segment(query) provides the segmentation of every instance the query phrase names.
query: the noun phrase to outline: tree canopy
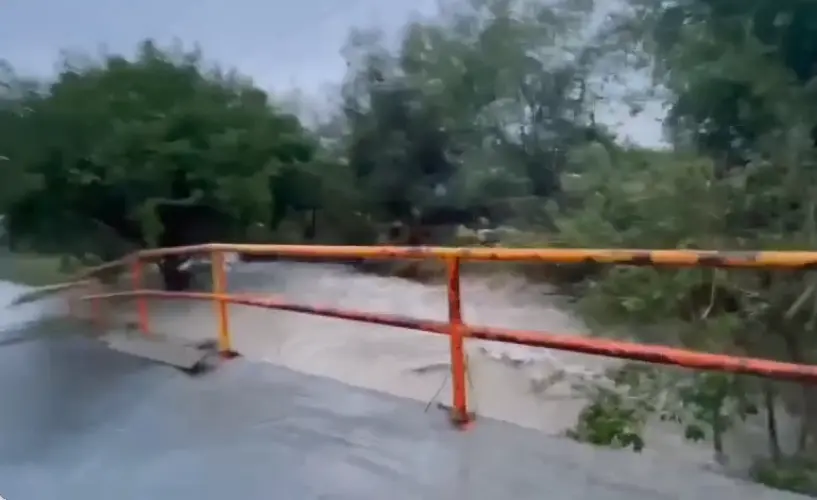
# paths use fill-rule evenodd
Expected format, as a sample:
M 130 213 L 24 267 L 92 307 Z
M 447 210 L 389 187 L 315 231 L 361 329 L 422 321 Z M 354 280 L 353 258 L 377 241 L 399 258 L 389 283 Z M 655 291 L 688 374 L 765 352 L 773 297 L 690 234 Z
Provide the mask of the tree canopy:
M 293 117 L 277 110 L 265 93 L 237 75 L 204 69 L 199 53 L 162 50 L 149 41 L 142 44 L 134 59 L 108 55 L 101 61 L 65 61 L 55 81 L 21 90 L 20 94 L 4 111 L 12 132 L 3 136 L 12 148 L 7 156 L 33 179 L 29 189 L 15 193 L 5 211 L 10 234 L 48 245 L 58 245 L 67 251 L 94 251 L 110 258 L 124 248 L 110 245 L 116 241 L 136 246 L 168 246 L 241 236 L 248 226 L 271 220 L 274 194 L 284 197 L 289 193 L 275 192 L 275 181 L 289 175 L 289 170 L 314 160 L 319 141 Z

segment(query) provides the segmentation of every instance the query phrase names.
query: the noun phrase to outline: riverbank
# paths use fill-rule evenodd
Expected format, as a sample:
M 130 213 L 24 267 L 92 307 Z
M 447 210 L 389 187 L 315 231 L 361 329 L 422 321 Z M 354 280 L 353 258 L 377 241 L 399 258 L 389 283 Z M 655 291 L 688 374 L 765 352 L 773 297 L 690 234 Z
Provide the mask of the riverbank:
M 14 253 L 7 251 L 0 251 L 0 280 L 27 286 L 43 286 L 66 281 L 71 279 L 79 269 L 77 265 L 72 265 L 65 259 L 59 256 L 45 255 L 26 253 Z

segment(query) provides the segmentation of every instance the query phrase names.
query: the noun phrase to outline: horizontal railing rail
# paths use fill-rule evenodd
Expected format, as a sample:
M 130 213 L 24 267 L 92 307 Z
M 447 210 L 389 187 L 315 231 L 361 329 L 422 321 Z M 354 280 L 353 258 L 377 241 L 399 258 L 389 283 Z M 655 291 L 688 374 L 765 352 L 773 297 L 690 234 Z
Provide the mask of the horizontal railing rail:
M 817 252 L 805 251 L 707 251 L 685 250 L 611 249 L 584 249 L 562 248 L 533 249 L 521 248 L 493 248 L 366 246 L 285 245 L 263 244 L 226 244 L 213 243 L 207 244 L 144 250 L 133 253 L 120 260 L 111 262 L 86 270 L 82 275 L 88 275 L 103 269 L 116 267 L 137 257 L 144 260 L 157 259 L 174 255 L 210 254 L 214 252 L 230 252 L 255 255 L 276 255 L 282 257 L 306 257 L 368 259 L 423 259 L 434 258 L 443 259 L 454 258 L 471 261 L 538 262 L 561 264 L 595 263 L 642 266 L 797 269 L 803 270 L 817 269 Z
M 553 349 L 695 369 L 755 375 L 777 379 L 812 383 L 817 382 L 817 366 L 699 352 L 690 350 L 589 337 L 468 325 L 464 323 L 461 310 L 460 265 L 462 261 L 521 261 L 557 264 L 593 263 L 661 267 L 699 267 L 793 269 L 805 270 L 817 268 L 817 252 L 758 251 L 752 252 L 669 250 L 452 248 L 441 247 L 342 246 L 207 244 L 191 246 L 145 250 L 133 253 L 120 260 L 87 270 L 77 280 L 86 280 L 97 273 L 123 266 L 130 267 L 134 290 L 125 292 L 91 293 L 79 299 L 91 302 L 97 312 L 101 301 L 116 298 L 134 298 L 137 306 L 139 331 L 147 335 L 151 332 L 147 299 L 179 299 L 211 301 L 215 304 L 219 351 L 226 357 L 234 356 L 230 332 L 228 303 L 295 312 L 416 330 L 449 336 L 453 395 L 451 415 L 453 423 L 464 424 L 471 420 L 467 402 L 465 339 L 470 338 Z M 448 322 L 425 320 L 390 314 L 382 314 L 292 303 L 281 299 L 243 294 L 228 294 L 224 257 L 227 252 L 234 253 L 298 258 L 311 257 L 346 259 L 436 259 L 446 262 L 449 312 Z M 208 254 L 212 265 L 212 293 L 143 290 L 143 263 L 169 256 L 188 256 Z

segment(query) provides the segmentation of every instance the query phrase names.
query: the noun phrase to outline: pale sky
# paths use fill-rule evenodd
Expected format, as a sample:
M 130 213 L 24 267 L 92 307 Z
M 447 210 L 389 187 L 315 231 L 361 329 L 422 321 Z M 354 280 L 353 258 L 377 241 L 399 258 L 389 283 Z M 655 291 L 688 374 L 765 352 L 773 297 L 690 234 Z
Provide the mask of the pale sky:
M 0 5 L 0 58 L 8 61 L 22 74 L 50 74 L 60 50 L 96 51 L 102 47 L 111 52 L 131 52 L 139 41 L 149 37 L 163 43 L 179 40 L 187 44 L 199 44 L 208 58 L 253 77 L 258 85 L 274 91 L 285 91 L 297 86 L 308 94 L 321 95 L 328 85 L 340 81 L 346 68 L 339 52 L 351 28 L 376 26 L 387 32 L 395 33 L 411 15 L 434 13 L 438 0 L 299 0 L 286 2 L 270 0 L 198 0 L 194 1 L 152 0 L 127 1 L 123 0 L 1 0 Z M 611 125 L 620 136 L 650 147 L 661 143 L 660 106 L 657 102 L 636 118 L 630 118 L 624 109 L 599 112 L 599 118 Z

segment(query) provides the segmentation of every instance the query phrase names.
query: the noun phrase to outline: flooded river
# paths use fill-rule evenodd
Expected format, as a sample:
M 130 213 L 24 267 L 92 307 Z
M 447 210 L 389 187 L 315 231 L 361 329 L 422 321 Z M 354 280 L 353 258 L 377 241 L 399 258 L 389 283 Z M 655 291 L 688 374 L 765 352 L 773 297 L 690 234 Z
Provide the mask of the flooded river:
M 451 403 L 448 338 L 421 332 L 257 308 L 231 306 L 230 317 L 234 348 L 248 359 L 269 362 L 301 372 L 327 377 L 356 386 L 426 402 L 433 409 L 435 402 Z M 507 421 L 551 435 L 560 435 L 573 424 L 585 402 L 573 388 L 574 384 L 591 383 L 613 360 L 547 350 L 472 340 L 467 342 L 470 370 L 469 407 L 480 415 Z M 400 279 L 362 274 L 340 265 L 288 263 L 250 263 L 234 266 L 229 277 L 231 291 L 276 295 L 295 302 L 443 320 L 447 317 L 446 291 L 442 285 L 427 285 Z M 546 287 L 532 285 L 516 278 L 465 277 L 462 282 L 464 320 L 473 324 L 585 335 L 588 328 L 557 304 Z M 216 338 L 215 310 L 210 303 L 186 301 L 153 301 L 150 305 L 151 329 L 178 339 L 196 341 Z M 656 453 L 703 465 L 712 465 L 712 452 L 707 444 L 696 445 L 685 442 L 675 427 L 656 424 L 647 432 L 647 453 Z M 43 322 L 30 323 L 43 314 L 60 313 L 61 305 L 56 299 L 4 310 L 0 318 L 0 328 L 16 332 L 12 337 L 43 330 Z M 742 456 L 747 448 L 764 450 L 762 432 L 730 441 L 740 442 Z M 0 304 L 7 303 L 26 288 L 0 281 Z M 117 313 L 120 321 L 135 321 L 135 306 L 127 304 Z
M 349 384 L 427 402 L 451 403 L 448 338 L 441 336 L 401 329 L 243 306 L 231 306 L 230 319 L 234 348 L 248 358 L 274 363 L 301 372 L 333 378 Z M 574 422 L 585 402 L 571 386 L 589 382 L 613 362 L 607 359 L 541 349 L 473 340 L 467 342 L 470 372 L 469 407 L 481 415 L 519 424 L 552 435 L 562 435 Z M 300 303 L 406 315 L 425 319 L 444 320 L 448 317 L 445 286 L 428 285 L 401 279 L 363 274 L 339 265 L 291 263 L 243 263 L 232 268 L 229 279 L 231 291 L 270 294 Z M 550 289 L 514 278 L 463 277 L 463 316 L 468 323 L 579 335 L 587 334 L 586 325 L 555 303 Z M 205 302 L 155 301 L 150 304 L 152 330 L 191 341 L 213 339 L 217 335 L 213 305 Z M 707 447 L 687 444 L 677 433 L 656 427 L 649 432 L 648 451 L 670 453 L 682 459 L 708 464 L 712 453 Z M 124 314 L 135 322 L 135 310 L 131 305 Z M 558 373 L 565 374 L 560 382 L 552 383 Z

